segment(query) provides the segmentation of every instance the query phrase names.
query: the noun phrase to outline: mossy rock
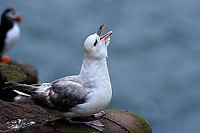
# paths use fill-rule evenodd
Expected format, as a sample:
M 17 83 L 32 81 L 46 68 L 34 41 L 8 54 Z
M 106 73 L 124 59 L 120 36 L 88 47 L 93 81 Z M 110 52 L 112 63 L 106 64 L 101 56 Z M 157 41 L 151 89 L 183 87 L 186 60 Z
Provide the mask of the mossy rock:
M 36 84 L 38 80 L 37 75 L 37 69 L 32 66 L 28 64 L 23 63 L 23 62 L 11 60 L 10 64 L 4 64 L 0 63 L 0 99 L 5 100 L 3 101 L 8 101 L 12 102 L 14 99 L 18 94 L 15 92 L 10 88 L 3 89 L 7 86 L 5 86 L 5 82 L 19 82 L 25 84 Z
M 131 112 L 116 110 L 106 110 L 106 115 L 99 118 L 98 118 L 105 126 L 104 132 L 107 133 L 152 133 L 152 129 L 146 120 L 136 114 L 131 113 Z M 65 132 L 63 133 L 90 133 L 94 132 L 96 133 L 100 133 L 100 132 L 85 125 L 81 124 L 73 124 L 69 123 L 64 119 L 54 119 L 56 120 L 49 121 L 44 123 L 40 125 L 36 125 L 28 127 L 18 130 L 18 132 L 23 133 L 28 133 L 39 132 L 48 133 L 52 132 L 59 133 Z
M 36 84 L 38 80 L 38 79 L 37 75 L 38 77 L 37 69 L 35 68 L 31 65 L 24 63 L 20 61 L 11 60 L 10 65 L 13 65 L 19 67 L 17 68 L 21 68 L 19 69 L 25 73 L 27 77 L 26 78 L 22 83 L 27 84 Z
M 25 80 L 26 79 L 26 75 L 17 67 L 13 65 L 3 64 L 0 63 L 0 99 L 1 99 L 5 101 L 10 101 L 10 102 L 14 100 L 14 96 L 15 98 L 18 94 L 15 92 L 10 88 L 4 89 L 5 86 L 5 82 L 21 82 Z
M 136 114 L 130 113 L 132 112 L 117 110 L 107 110 L 106 113 L 106 115 L 99 119 L 101 119 L 105 121 L 103 122 L 108 122 L 108 124 L 105 123 L 105 125 L 110 125 L 107 127 L 107 131 L 121 132 L 136 133 L 152 133 L 152 129 L 147 121 L 143 119 L 143 118 Z
M 98 133 L 100 132 L 85 125 L 81 124 L 72 124 L 68 123 L 65 119 L 61 119 L 59 118 L 55 115 L 46 111 L 45 109 L 40 107 L 33 102 L 30 98 L 24 98 L 26 97 L 14 102 L 9 102 L 1 101 L 0 99 L 0 117 L 1 115 L 0 124 L 0 132 L 11 133 L 32 133 L 36 132 L 41 133 L 90 133 L 95 132 L 93 133 Z M 131 113 L 131 112 L 116 110 L 106 110 L 106 115 L 102 116 L 103 117 L 98 118 L 105 126 L 104 132 L 107 133 L 152 133 L 152 130 L 148 122 L 136 114 Z M 17 121 L 21 121 L 21 123 L 14 123 Z M 13 125 L 11 126 L 7 126 L 11 124 Z M 30 123 L 34 123 L 35 124 L 30 124 Z M 11 128 L 14 127 L 16 128 Z
M 4 64 L 0 63 L 0 74 L 1 76 L 5 83 L 6 82 L 21 82 L 25 80 L 26 78 L 26 76 L 24 72 L 23 72 L 17 67 L 13 65 Z

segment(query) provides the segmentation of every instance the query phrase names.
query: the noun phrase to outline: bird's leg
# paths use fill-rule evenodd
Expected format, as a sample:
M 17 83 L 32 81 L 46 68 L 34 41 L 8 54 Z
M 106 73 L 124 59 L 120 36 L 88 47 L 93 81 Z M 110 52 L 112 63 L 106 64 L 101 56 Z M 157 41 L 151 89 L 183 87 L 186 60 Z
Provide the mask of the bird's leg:
M 1 59 L 1 63 L 5 64 L 9 64 L 11 61 L 11 57 L 7 56 L 3 56 Z
M 100 111 L 99 113 L 93 114 L 95 118 L 98 118 L 106 114 L 105 111 Z
M 72 123 L 84 124 L 97 130 L 101 132 L 105 131 L 104 130 L 104 126 L 101 122 L 100 120 L 84 121 L 75 121 L 70 119 L 68 120 L 71 124 Z

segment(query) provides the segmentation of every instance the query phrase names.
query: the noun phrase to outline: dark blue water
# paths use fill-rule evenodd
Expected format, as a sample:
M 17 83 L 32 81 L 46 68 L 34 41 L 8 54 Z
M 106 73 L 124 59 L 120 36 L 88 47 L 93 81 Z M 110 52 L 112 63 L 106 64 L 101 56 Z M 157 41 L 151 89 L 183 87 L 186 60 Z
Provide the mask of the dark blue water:
M 40 1 L 22 0 L 18 1 L 14 0 L 0 0 L 0 9 L 1 13 L 6 7 L 13 7 L 23 15 L 23 23 L 20 25 L 22 32 L 21 38 L 13 49 L 8 54 L 14 59 L 26 62 L 38 68 L 40 83 L 44 82 L 48 82 L 67 75 L 78 74 L 81 66 L 83 55 L 83 43 L 85 38 L 90 34 L 96 32 L 98 26 L 103 23 L 108 24 L 104 29 L 104 33 L 108 31 L 113 30 L 109 52 L 108 64 L 113 88 L 113 97 L 108 109 L 115 109 L 126 110 L 138 114 L 148 121 L 156 133 L 177 133 L 200 132 L 200 42 L 200 1 L 196 0 L 168 0 L 164 1 L 158 0 L 109 0 L 111 1 L 103 0 L 99 1 L 89 0 L 79 1 L 81 0 L 44 0 Z

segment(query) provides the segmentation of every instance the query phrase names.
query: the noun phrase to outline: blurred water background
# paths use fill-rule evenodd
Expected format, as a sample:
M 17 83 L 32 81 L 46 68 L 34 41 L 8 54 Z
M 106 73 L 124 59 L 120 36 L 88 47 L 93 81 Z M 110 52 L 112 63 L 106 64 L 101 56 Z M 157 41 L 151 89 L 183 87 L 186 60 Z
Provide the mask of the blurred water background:
M 13 49 L 6 54 L 10 55 L 13 59 L 22 61 L 31 64 L 37 68 L 39 72 L 39 83 L 48 82 L 67 75 L 71 75 L 79 73 L 83 57 L 83 43 L 85 38 L 90 34 L 95 32 L 100 24 L 104 23 L 108 25 L 104 29 L 104 33 L 113 30 L 109 52 L 108 64 L 113 88 L 113 96 L 112 101 L 107 109 L 114 109 L 127 110 L 141 116 L 149 122 L 155 132 L 160 133 L 177 133 L 200 132 L 200 43 L 200 1 L 196 0 L 168 0 L 164 1 L 158 0 L 100 0 L 102 1 L 86 0 L 82 1 L 78 0 L 44 0 L 40 1 L 28 0 L 0 0 L 0 13 L 9 6 L 14 8 L 23 16 L 23 22 L 20 26 L 22 32 L 21 37 Z

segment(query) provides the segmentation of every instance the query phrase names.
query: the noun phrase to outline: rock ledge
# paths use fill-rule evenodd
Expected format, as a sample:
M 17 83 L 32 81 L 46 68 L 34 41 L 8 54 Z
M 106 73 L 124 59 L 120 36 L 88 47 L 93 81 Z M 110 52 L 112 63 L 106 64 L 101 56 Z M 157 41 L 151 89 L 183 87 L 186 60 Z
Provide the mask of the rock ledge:
M 85 125 L 81 124 L 71 124 L 66 121 L 66 120 L 58 118 L 58 117 L 51 113 L 47 112 L 42 108 L 34 104 L 31 99 L 25 98 L 24 98 L 16 102 L 11 103 L 11 102 L 0 101 L 0 108 L 3 110 L 0 110 L 0 132 L 13 133 L 13 132 L 28 133 L 40 132 L 45 133 L 52 133 L 50 132 L 61 133 L 61 132 L 70 133 L 79 132 L 84 133 L 93 132 L 97 133 L 100 132 Z M 105 129 L 104 131 L 108 133 L 144 133 L 152 133 L 152 130 L 148 122 L 139 116 L 130 112 L 117 110 L 106 110 L 106 115 L 99 118 L 98 119 L 105 125 Z

